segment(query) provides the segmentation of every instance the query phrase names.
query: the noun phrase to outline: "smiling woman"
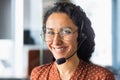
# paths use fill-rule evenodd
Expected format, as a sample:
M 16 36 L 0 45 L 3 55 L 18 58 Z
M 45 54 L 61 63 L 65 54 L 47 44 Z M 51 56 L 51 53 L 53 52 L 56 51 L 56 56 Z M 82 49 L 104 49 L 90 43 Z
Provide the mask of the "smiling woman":
M 63 13 L 54 13 L 52 14 L 51 14 L 47 20 L 46 25 L 46 29 L 50 28 L 55 32 L 60 34 L 55 34 L 51 42 L 46 44 L 48 45 L 48 47 L 53 54 L 56 60 L 57 59 L 64 57 L 67 57 L 71 55 L 71 53 L 72 53 L 77 50 L 77 34 L 78 36 L 77 32 L 73 34 L 74 31 L 76 31 L 77 27 L 76 28 L 72 21 L 69 17 L 69 16 Z M 47 35 L 48 33 L 46 32 L 45 34 L 47 40 L 48 35 L 47 37 Z M 60 33 L 65 33 L 61 35 Z M 66 26 L 70 26 L 68 27 L 66 28 Z M 69 33 L 69 34 L 67 33 L 68 31 Z M 66 33 L 65 31 L 66 30 Z
M 79 7 L 81 6 L 77 6 L 71 3 L 65 2 L 57 2 L 54 7 L 47 11 L 44 17 L 43 24 L 44 24 L 43 29 L 43 31 L 46 43 L 47 43 L 47 46 L 52 53 L 55 59 L 55 61 L 51 63 L 41 66 L 39 66 L 33 69 L 30 79 L 33 80 L 115 80 L 113 75 L 111 72 L 104 68 L 96 65 L 91 62 L 90 63 L 90 58 L 94 50 L 95 43 L 94 41 L 95 35 L 93 30 L 91 26 L 91 22 L 90 21 L 83 10 Z

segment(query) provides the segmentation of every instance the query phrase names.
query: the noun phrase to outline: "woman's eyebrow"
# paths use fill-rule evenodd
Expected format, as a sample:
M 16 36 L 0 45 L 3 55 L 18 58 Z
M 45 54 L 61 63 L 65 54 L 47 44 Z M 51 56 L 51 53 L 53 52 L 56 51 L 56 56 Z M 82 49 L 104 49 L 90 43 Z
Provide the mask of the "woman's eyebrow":
M 59 29 L 62 30 L 66 28 L 71 29 L 73 29 L 69 26 L 65 26 Z M 48 30 L 54 30 L 54 28 L 45 28 Z
M 73 29 L 69 26 L 64 26 L 66 27 L 60 28 L 62 29 L 66 28 Z
M 48 30 L 55 30 L 52 28 L 45 28 Z
M 72 30 L 74 29 L 68 26 L 65 27 L 61 28 L 61 30 L 67 29 Z

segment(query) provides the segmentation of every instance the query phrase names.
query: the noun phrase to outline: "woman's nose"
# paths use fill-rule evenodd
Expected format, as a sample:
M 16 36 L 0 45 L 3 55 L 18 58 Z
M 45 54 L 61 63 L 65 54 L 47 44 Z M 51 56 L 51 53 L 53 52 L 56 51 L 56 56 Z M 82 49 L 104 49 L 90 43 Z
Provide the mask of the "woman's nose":
M 62 43 L 62 39 L 59 33 L 57 33 L 56 35 L 55 33 L 53 40 L 53 44 L 58 45 L 60 45 Z

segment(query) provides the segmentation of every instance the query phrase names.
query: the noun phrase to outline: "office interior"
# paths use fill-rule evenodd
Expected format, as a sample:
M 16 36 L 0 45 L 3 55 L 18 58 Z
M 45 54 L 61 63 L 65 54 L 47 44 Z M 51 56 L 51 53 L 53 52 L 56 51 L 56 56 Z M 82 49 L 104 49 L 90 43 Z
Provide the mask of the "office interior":
M 34 67 L 48 63 L 52 61 L 52 55 L 48 49 L 45 43 L 41 37 L 40 35 L 42 31 L 42 26 L 43 16 L 46 11 L 47 10 L 51 7 L 52 7 L 55 2 L 60 1 L 64 1 L 66 0 L 0 0 L 0 80 L 29 80 L 30 75 L 31 71 Z M 76 5 L 80 5 L 86 13 L 90 20 L 91 20 L 93 29 L 94 29 L 96 35 L 95 40 L 96 43 L 95 50 L 92 56 L 91 61 L 95 64 L 102 66 L 110 70 L 114 73 L 116 80 L 120 80 L 120 48 L 119 50 L 120 44 L 120 35 L 119 37 L 120 31 L 120 4 L 120 0 L 67 0 L 65 1 L 72 2 L 76 4 Z

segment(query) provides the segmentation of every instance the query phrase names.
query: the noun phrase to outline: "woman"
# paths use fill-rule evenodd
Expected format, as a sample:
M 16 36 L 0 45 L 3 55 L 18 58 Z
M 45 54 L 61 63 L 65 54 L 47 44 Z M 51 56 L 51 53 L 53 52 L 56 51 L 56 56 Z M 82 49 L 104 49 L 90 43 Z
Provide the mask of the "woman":
M 50 63 L 51 64 L 47 64 L 40 66 L 39 66 L 33 69 L 30 79 L 33 80 L 115 80 L 113 75 L 111 72 L 104 68 L 93 64 L 90 61 L 91 54 L 93 53 L 95 44 L 94 41 L 95 34 L 91 26 L 91 22 L 90 21 L 86 15 L 80 7 L 75 5 L 71 3 L 63 2 L 57 2 L 54 7 L 47 11 L 44 17 L 43 25 L 44 23 L 43 29 L 44 37 L 47 45 L 49 49 L 52 53 L 55 59 L 55 61 Z

